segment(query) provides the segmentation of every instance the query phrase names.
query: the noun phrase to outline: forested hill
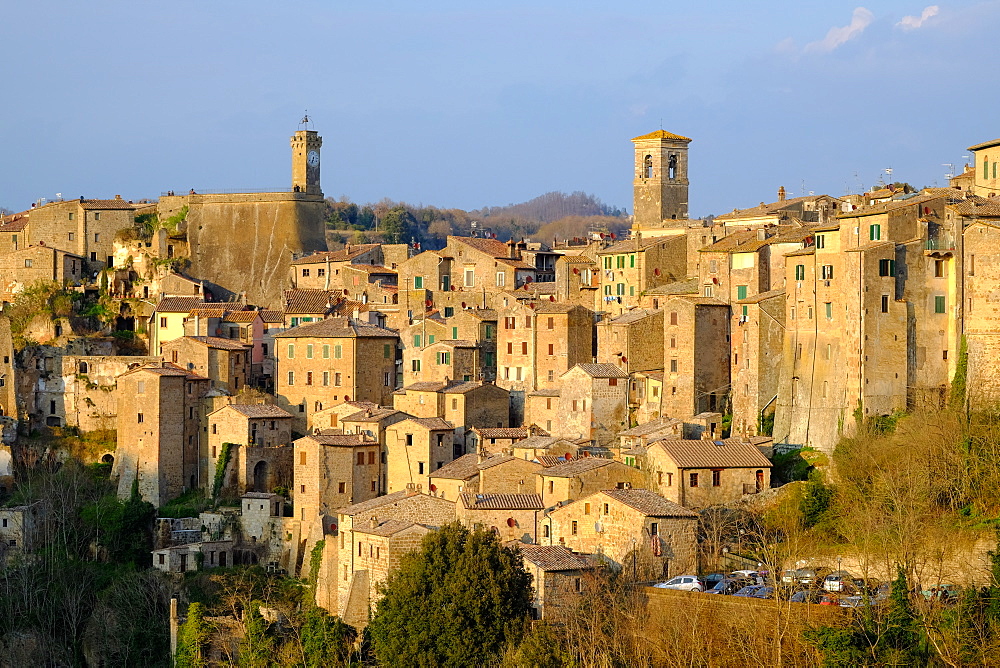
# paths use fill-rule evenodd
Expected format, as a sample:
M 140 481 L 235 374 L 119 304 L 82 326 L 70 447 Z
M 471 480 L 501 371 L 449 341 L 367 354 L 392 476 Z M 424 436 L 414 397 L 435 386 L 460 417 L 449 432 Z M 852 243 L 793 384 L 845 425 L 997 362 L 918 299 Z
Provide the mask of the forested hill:
M 377 203 L 358 205 L 344 197 L 339 200 L 327 199 L 328 242 L 335 248 L 344 243 L 419 243 L 423 249 L 443 248 L 448 235 L 468 236 L 472 233 L 474 221 L 476 234 L 491 234 L 504 241 L 513 238 L 523 238 L 551 243 L 554 238 L 581 237 L 593 232 L 609 232 L 621 235 L 631 224 L 626 210 L 604 204 L 594 196 L 581 192 L 572 193 L 550 192 L 523 203 L 495 206 L 469 211 L 408 204 L 385 199 Z
M 579 191 L 567 194 L 560 192 L 550 192 L 522 203 L 488 207 L 469 212 L 471 215 L 486 219 L 494 218 L 533 221 L 548 223 L 570 216 L 595 216 L 624 217 L 628 212 L 616 207 L 607 205 L 592 195 Z

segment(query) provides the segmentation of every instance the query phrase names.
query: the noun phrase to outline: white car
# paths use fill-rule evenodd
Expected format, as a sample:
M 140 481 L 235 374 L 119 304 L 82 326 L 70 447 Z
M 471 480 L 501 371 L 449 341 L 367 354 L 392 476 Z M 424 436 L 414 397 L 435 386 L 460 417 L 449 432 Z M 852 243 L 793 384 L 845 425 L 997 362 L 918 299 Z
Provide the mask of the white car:
M 695 576 L 679 576 L 665 582 L 652 585 L 657 588 L 677 590 L 704 592 L 704 584 Z

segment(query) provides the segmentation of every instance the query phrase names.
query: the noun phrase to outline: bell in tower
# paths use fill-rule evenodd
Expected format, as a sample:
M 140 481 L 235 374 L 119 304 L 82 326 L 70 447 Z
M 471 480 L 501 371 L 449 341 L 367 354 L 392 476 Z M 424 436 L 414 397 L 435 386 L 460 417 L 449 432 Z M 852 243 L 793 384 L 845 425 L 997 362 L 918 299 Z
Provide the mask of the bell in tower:
M 688 145 L 691 139 L 662 130 L 634 138 L 635 153 L 634 206 L 634 229 L 683 228 L 688 217 Z

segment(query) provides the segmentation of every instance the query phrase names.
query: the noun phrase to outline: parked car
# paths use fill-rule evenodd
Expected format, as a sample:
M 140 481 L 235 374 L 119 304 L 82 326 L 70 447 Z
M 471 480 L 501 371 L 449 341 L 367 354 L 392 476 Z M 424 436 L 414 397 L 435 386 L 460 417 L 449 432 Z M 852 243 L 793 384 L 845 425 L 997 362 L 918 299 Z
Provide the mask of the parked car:
M 840 596 L 835 593 L 828 593 L 824 594 L 821 594 L 818 603 L 819 605 L 836 606 L 840 606 Z
M 730 575 L 730 577 L 742 577 L 751 579 L 756 580 L 759 572 L 752 570 L 739 570 L 737 571 L 733 571 Z
M 741 578 L 725 578 L 710 589 L 704 592 L 708 594 L 731 595 L 740 589 L 750 584 L 748 580 Z
M 710 589 L 716 585 L 719 582 L 726 578 L 725 574 L 719 573 L 712 573 L 704 576 L 700 578 L 706 590 Z
M 822 582 L 824 577 L 831 571 L 828 567 L 820 566 L 816 567 L 803 568 L 796 571 L 796 578 L 799 583 L 809 586 Z
M 704 592 L 705 588 L 702 582 L 696 576 L 690 575 L 684 576 L 677 576 L 666 582 L 655 584 L 654 587 L 664 589 Z
M 846 592 L 853 588 L 852 577 L 850 573 L 846 571 L 841 570 L 829 573 L 823 580 L 822 588 L 831 592 Z
M 799 603 L 811 603 L 815 604 L 820 602 L 821 596 L 820 592 L 814 589 L 802 589 L 804 590 L 799 590 L 793 593 L 789 599 L 790 602 Z
M 734 597 L 745 597 L 749 598 L 754 596 L 755 593 L 764 587 L 761 585 L 754 584 L 750 585 L 746 585 L 734 593 L 733 594 Z
M 775 591 L 776 593 L 776 588 L 772 586 L 766 585 L 768 586 L 760 586 L 752 595 L 753 598 L 764 599 L 772 599 L 776 598 Z

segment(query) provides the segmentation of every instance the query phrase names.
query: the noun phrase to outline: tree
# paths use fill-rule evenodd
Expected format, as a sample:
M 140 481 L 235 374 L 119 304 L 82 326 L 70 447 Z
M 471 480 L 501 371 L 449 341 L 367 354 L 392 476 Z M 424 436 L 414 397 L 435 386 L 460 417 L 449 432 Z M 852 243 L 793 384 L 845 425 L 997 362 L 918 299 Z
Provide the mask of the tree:
M 518 549 L 501 546 L 495 533 L 479 530 L 470 531 L 456 522 L 425 536 L 421 549 L 404 556 L 398 569 L 380 589 L 382 595 L 369 628 L 376 656 L 380 664 L 389 668 L 397 666 L 457 666 L 486 665 L 497 658 L 507 643 L 517 641 L 528 617 L 531 600 L 531 578 L 523 567 Z
M 210 632 L 204 619 L 204 609 L 201 603 L 192 603 L 189 607 L 185 623 L 179 629 L 175 661 L 175 667 L 180 668 L 198 668 L 207 664 L 203 656 L 204 650 L 208 642 Z
M 265 668 L 272 665 L 272 655 L 276 647 L 275 639 L 270 635 L 270 625 L 260 612 L 261 602 L 256 600 L 251 602 L 244 615 L 245 636 L 239 651 L 239 667 L 244 668 Z
M 318 668 L 331 665 L 349 665 L 354 642 L 357 636 L 356 630 L 342 621 L 340 618 L 329 615 L 325 610 L 314 605 L 308 605 L 304 611 L 301 632 L 302 652 L 306 668 Z

